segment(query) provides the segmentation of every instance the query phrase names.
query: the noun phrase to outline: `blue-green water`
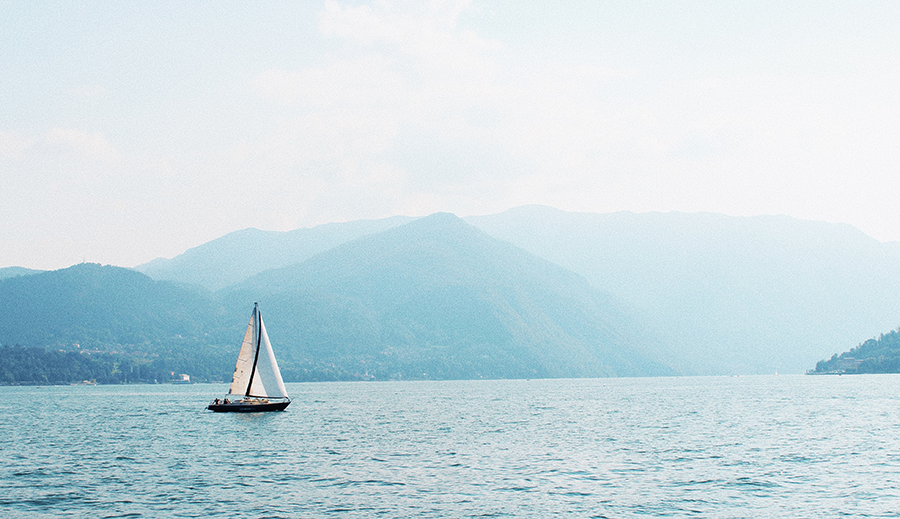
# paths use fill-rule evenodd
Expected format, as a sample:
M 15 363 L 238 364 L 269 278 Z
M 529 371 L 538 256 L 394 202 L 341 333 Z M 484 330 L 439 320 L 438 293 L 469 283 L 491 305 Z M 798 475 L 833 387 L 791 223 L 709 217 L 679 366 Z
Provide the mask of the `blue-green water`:
M 225 386 L 201 385 L 186 386 L 0 387 L 0 517 L 553 517 L 778 517 L 900 517 L 900 376 L 774 377 L 288 384 L 294 402 L 284 414 L 216 414 L 203 410 L 208 400 L 225 392 Z

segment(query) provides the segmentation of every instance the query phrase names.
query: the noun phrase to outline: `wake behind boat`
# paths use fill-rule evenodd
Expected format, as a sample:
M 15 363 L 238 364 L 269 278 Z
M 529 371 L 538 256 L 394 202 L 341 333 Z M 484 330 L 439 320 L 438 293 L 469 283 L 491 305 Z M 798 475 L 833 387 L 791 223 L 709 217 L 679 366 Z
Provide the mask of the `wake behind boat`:
M 287 394 L 257 303 L 255 303 L 252 315 L 246 331 L 238 357 L 228 397 L 222 399 L 216 398 L 207 408 L 216 412 L 259 412 L 284 410 L 291 402 Z

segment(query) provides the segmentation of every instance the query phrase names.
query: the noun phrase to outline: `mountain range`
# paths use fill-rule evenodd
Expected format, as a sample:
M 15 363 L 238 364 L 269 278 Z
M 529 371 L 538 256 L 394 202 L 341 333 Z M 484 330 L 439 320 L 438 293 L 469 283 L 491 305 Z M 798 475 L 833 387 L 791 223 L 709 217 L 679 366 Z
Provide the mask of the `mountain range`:
M 334 223 L 285 232 L 265 231 L 250 228 L 231 233 L 191 249 L 172 259 L 160 258 L 138 266 L 137 270 L 157 280 L 177 281 L 200 285 L 212 290 L 224 288 L 265 270 L 283 267 L 300 262 L 336 246 L 362 236 L 379 232 L 415 220 L 410 217 L 398 216 L 379 220 L 361 220 L 344 223 Z
M 105 343 L 110 348 L 165 349 L 175 336 L 201 350 L 220 371 L 249 315 L 250 303 L 259 300 L 287 379 L 446 378 L 560 377 L 803 372 L 820 359 L 898 325 L 900 318 L 900 244 L 879 242 L 848 225 L 804 221 L 782 216 L 736 217 L 707 213 L 572 213 L 541 206 L 528 206 L 493 215 L 458 218 L 450 214 L 337 223 L 286 232 L 238 231 L 189 250 L 179 256 L 134 267 L 133 275 L 105 285 L 110 294 L 79 292 L 87 303 L 61 298 L 72 281 L 63 274 L 80 266 L 49 273 L 15 271 L 16 278 L 0 274 L 0 310 L 27 302 L 17 315 L 36 326 L 30 336 L 10 330 L 9 319 L 0 324 L 0 344 L 53 345 L 69 342 Z M 85 331 L 73 324 L 87 315 L 108 316 L 120 332 Z M 123 301 L 120 313 L 106 315 L 96 302 Z
M 655 325 L 681 359 L 680 370 L 704 374 L 802 373 L 816 361 L 897 326 L 900 322 L 900 242 L 881 243 L 849 225 L 800 220 L 784 216 L 734 217 L 710 213 L 571 213 L 540 206 L 517 208 L 500 214 L 466 219 L 488 233 L 584 276 L 591 284 L 640 310 L 643 322 Z
M 86 347 L 123 353 L 162 351 L 183 357 L 193 346 L 205 371 L 219 369 L 223 380 L 230 374 L 222 359 L 238 340 L 252 301 L 259 301 L 287 380 L 576 377 L 656 375 L 676 374 L 656 354 L 659 342 L 612 298 L 591 286 L 582 277 L 510 244 L 491 237 L 451 214 L 437 214 L 350 240 L 293 265 L 265 271 L 229 287 L 214 292 L 196 284 L 155 280 L 144 274 L 116 267 L 85 264 L 58 271 L 0 280 L 0 306 L 14 318 L 0 324 L 0 343 L 66 349 Z
M 463 220 L 493 237 L 501 239 L 584 277 L 592 286 L 616 298 L 638 320 L 665 344 L 667 363 L 681 373 L 710 374 L 802 373 L 814 362 L 900 324 L 900 242 L 879 242 L 850 225 L 800 220 L 785 216 L 735 217 L 711 213 L 571 213 L 544 206 L 525 206 L 494 215 L 468 217 Z M 217 252 L 204 245 L 192 250 L 196 270 L 214 262 Z M 331 244 L 347 243 L 353 236 L 336 232 L 347 224 L 332 224 L 327 228 L 316 227 L 312 230 L 332 232 Z M 284 266 L 306 259 L 307 255 L 281 259 Z M 171 278 L 200 284 L 201 280 L 181 274 Z M 260 273 L 264 268 L 247 268 L 243 273 Z
M 609 296 L 589 285 L 582 277 L 514 246 L 491 237 L 451 214 L 436 214 L 393 229 L 354 240 L 289 267 L 266 271 L 222 292 L 224 300 L 261 300 L 270 308 L 269 323 L 295 342 L 305 364 L 324 361 L 343 366 L 359 365 L 355 372 L 378 373 L 379 378 L 395 375 L 438 378 L 506 378 L 653 375 L 674 374 L 673 370 L 652 358 L 653 338 Z

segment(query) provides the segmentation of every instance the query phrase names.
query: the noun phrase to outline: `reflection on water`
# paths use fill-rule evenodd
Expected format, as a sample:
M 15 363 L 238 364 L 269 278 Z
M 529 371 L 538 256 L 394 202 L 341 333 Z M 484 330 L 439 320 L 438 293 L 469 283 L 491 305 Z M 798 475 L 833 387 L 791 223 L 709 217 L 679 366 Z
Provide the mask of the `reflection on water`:
M 900 512 L 900 377 L 887 375 L 846 377 L 777 377 L 341 383 L 292 384 L 288 387 L 294 402 L 285 413 L 217 414 L 204 410 L 208 399 L 223 392 L 221 386 L 0 387 L 0 517 L 321 517 L 407 517 L 524 516 L 625 517 L 665 515 L 679 517 L 770 517 L 897 516 Z

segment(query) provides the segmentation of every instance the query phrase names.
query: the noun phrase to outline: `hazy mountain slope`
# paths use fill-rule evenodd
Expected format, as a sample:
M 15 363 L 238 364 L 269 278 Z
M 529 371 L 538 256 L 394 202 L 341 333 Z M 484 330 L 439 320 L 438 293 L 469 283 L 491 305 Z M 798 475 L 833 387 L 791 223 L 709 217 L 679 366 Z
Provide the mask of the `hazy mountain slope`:
M 123 345 L 138 349 L 151 344 L 171 343 L 184 338 L 204 336 L 221 316 L 221 309 L 209 294 L 163 282 L 157 282 L 146 276 L 129 269 L 86 263 L 59 270 L 0 280 L 0 312 L 4 317 L 0 322 L 0 343 L 8 345 L 67 347 L 77 342 L 81 347 L 107 349 Z
M 103 383 L 172 381 L 173 374 L 188 373 L 195 380 L 222 380 L 227 378 L 234 361 L 234 337 L 220 338 L 222 311 L 210 293 L 156 281 L 129 269 L 93 264 L 80 264 L 66 269 L 0 280 L 0 311 L 4 317 L 0 323 L 0 384 L 69 383 L 88 379 Z
M 895 328 L 900 321 L 900 252 L 894 244 L 880 243 L 848 225 L 803 221 L 783 216 L 733 217 L 715 214 L 653 213 L 569 213 L 546 207 L 528 206 L 489 216 L 470 217 L 466 220 L 490 234 L 579 273 L 596 287 L 641 308 L 667 332 L 672 343 L 698 371 L 712 373 L 742 373 L 803 372 L 812 363 L 880 330 Z
M 159 280 L 171 280 L 200 285 L 214 291 L 238 282 L 262 271 L 298 263 L 316 254 L 364 235 L 382 231 L 414 220 L 409 217 L 397 216 L 378 220 L 362 220 L 344 223 L 333 223 L 285 232 L 267 231 L 249 229 L 233 232 L 193 248 L 170 260 L 159 259 L 137 266 L 136 270 Z
M 653 342 L 610 297 L 593 288 L 579 276 L 506 243 L 493 239 L 450 214 L 435 214 L 400 227 L 358 239 L 318 255 L 301 264 L 265 272 L 222 292 L 224 301 L 260 301 L 272 340 L 279 344 L 280 351 L 312 369 L 327 365 L 344 374 L 438 378 L 648 375 L 673 373 L 648 355 Z
M 8 278 L 17 277 L 36 274 L 44 271 L 39 270 L 31 269 L 20 267 L 7 267 L 3 268 L 0 268 L 0 279 L 4 279 Z

